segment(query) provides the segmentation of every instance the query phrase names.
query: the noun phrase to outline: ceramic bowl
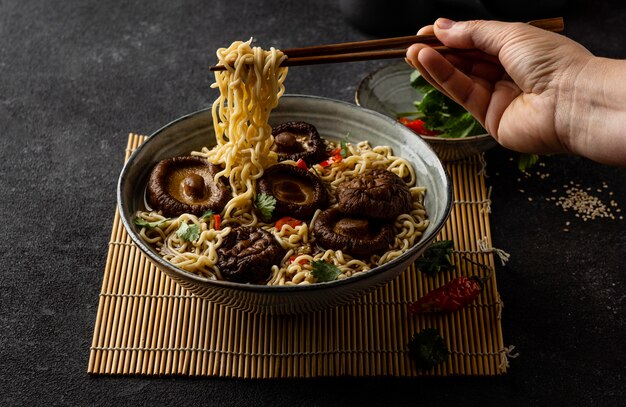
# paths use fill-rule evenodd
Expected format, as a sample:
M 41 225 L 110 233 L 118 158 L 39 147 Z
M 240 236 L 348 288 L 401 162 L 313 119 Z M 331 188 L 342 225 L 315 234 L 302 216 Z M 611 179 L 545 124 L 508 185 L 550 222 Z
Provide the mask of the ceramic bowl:
M 355 98 L 357 105 L 373 110 L 395 119 L 398 112 L 415 111 L 413 101 L 421 100 L 422 94 L 410 86 L 410 74 L 414 69 L 404 62 L 384 66 L 378 70 L 371 73 L 361 80 L 356 91 Z M 452 161 L 461 159 L 477 153 L 483 152 L 497 145 L 496 140 L 488 134 L 462 138 L 442 138 L 434 136 L 419 136 L 430 144 L 440 158 L 445 161 Z
M 216 145 L 210 108 L 183 117 L 163 127 L 148 138 L 131 156 L 123 168 L 118 183 L 117 198 L 119 213 L 125 228 L 133 241 L 152 263 L 186 289 L 202 298 L 249 312 L 275 314 L 291 314 L 307 312 L 348 303 L 384 284 L 404 270 L 420 255 L 439 232 L 450 213 L 452 198 L 451 184 L 442 163 L 429 146 L 402 125 L 383 115 L 345 102 L 310 96 L 285 95 L 272 113 L 270 121 L 272 125 L 293 120 L 307 121 L 315 125 L 322 136 L 328 139 L 340 140 L 348 135 L 348 141 L 353 142 L 368 140 L 374 145 L 390 145 L 395 153 L 409 160 L 415 168 L 419 184 L 426 187 L 425 204 L 430 224 L 419 242 L 401 256 L 368 272 L 346 279 L 303 286 L 266 286 L 211 280 L 177 268 L 160 257 L 155 250 L 141 239 L 133 220 L 136 211 L 144 209 L 144 192 L 147 179 L 153 166 L 162 159 L 187 154 L 202 147 Z

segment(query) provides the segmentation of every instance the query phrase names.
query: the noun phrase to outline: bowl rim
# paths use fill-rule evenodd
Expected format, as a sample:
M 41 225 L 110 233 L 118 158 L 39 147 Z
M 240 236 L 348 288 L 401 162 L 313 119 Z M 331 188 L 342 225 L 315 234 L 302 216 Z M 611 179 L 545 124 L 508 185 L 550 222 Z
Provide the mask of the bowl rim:
M 359 82 L 355 91 L 354 97 L 356 105 L 369 110 L 376 111 L 361 104 L 361 95 L 366 82 L 371 81 L 374 76 L 382 71 L 389 69 L 395 66 L 405 65 L 410 70 L 412 67 L 405 62 L 395 62 L 393 63 L 386 64 L 366 74 Z M 441 143 L 458 143 L 467 142 L 494 138 L 488 132 L 483 134 L 465 137 L 450 138 L 446 137 L 431 136 L 418 134 L 418 136 L 430 142 Z M 377 113 L 381 114 L 383 113 L 377 112 Z
M 139 234 L 135 232 L 133 225 L 124 215 L 126 206 L 122 199 L 122 185 L 136 157 L 155 140 L 155 136 L 178 123 L 211 110 L 213 108 L 207 107 L 182 116 L 164 125 L 154 132 L 138 147 L 131 154 L 124 164 L 117 183 L 117 206 L 120 218 L 127 233 L 142 252 L 155 264 L 181 276 L 179 278 L 190 279 L 205 285 L 212 285 L 216 287 L 275 294 L 314 291 L 343 286 L 347 284 L 355 284 L 360 281 L 388 271 L 395 266 L 400 264 L 413 254 L 410 249 L 390 261 L 365 272 L 348 278 L 326 282 L 312 284 L 287 286 L 241 283 L 232 282 L 224 280 L 214 280 L 206 278 L 179 268 L 168 262 L 160 256 L 140 238 Z M 445 183 L 444 187 L 448 201 L 444 209 L 439 224 L 433 224 L 434 228 L 428 240 L 424 241 L 426 244 L 435 239 L 445 224 L 450 215 L 453 203 L 453 188 L 451 180 L 445 166 L 428 143 L 424 142 L 425 146 L 437 160 L 441 166 Z M 356 107 L 366 110 L 368 114 L 372 114 L 392 123 L 405 131 L 411 131 L 404 126 L 384 114 L 343 101 L 319 96 L 293 94 L 283 94 L 283 98 L 317 99 L 329 103 L 336 103 L 352 108 Z

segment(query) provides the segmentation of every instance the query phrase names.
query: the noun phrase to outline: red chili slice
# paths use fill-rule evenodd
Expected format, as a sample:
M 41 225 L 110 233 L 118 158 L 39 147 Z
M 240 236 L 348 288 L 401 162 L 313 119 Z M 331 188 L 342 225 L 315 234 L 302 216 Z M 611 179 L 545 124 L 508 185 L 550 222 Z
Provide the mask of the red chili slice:
M 215 230 L 220 230 L 221 226 L 221 216 L 218 214 L 214 214 L 215 228 Z
M 277 221 L 276 220 L 275 226 L 278 231 L 282 230 L 283 226 L 288 225 L 292 227 L 293 228 L 302 224 L 302 221 L 299 220 L 294 218 L 290 217 L 287 216 L 282 218 Z
M 297 167 L 304 168 L 302 169 L 308 170 L 308 168 L 305 161 L 302 159 L 298 159 L 297 164 L 296 162 Z
M 422 135 L 431 136 L 435 136 L 443 133 L 440 131 L 434 130 L 430 130 L 426 129 L 424 120 L 418 119 L 413 120 L 406 118 L 399 118 L 398 121 L 416 133 Z

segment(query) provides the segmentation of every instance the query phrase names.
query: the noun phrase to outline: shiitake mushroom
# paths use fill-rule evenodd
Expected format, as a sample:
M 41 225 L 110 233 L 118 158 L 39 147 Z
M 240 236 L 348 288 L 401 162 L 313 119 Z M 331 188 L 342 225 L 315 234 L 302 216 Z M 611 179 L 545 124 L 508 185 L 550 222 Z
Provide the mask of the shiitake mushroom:
M 214 183 L 214 176 L 220 171 L 220 167 L 209 162 L 202 157 L 190 156 L 182 156 L 161 160 L 153 169 L 148 180 L 147 195 L 148 204 L 154 209 L 162 211 L 165 216 L 178 216 L 184 213 L 200 215 L 208 210 L 219 213 L 230 199 L 231 193 L 223 182 Z
M 379 254 L 387 251 L 394 240 L 395 234 L 392 223 L 385 221 L 369 219 L 345 214 L 336 207 L 325 210 L 318 215 L 313 225 L 312 231 L 318 245 L 326 249 L 340 250 L 360 258 L 368 258 L 374 254 Z
M 270 277 L 272 265 L 279 265 L 286 251 L 281 247 L 272 234 L 260 228 L 240 226 L 232 229 L 229 234 L 225 237 L 217 251 L 219 257 L 217 265 L 224 280 L 242 283 L 263 283 Z
M 318 177 L 305 169 L 287 164 L 276 164 L 266 169 L 262 177 L 257 180 L 257 192 L 275 197 L 276 204 L 270 220 L 274 221 L 284 216 L 290 216 L 302 220 L 310 219 L 318 208 L 326 208 L 328 201 L 328 195 L 326 189 Z
M 344 214 L 378 219 L 392 220 L 401 214 L 410 212 L 412 205 L 412 197 L 408 187 L 402 179 L 390 171 L 382 169 L 375 169 L 343 182 L 337 186 L 336 190 L 339 208 Z
M 272 134 L 274 141 L 271 150 L 277 153 L 280 161 L 289 160 L 296 161 L 300 159 L 304 160 L 309 166 L 322 161 L 326 159 L 328 155 L 326 151 L 325 144 L 314 125 L 301 121 L 292 121 L 275 126 L 272 130 Z

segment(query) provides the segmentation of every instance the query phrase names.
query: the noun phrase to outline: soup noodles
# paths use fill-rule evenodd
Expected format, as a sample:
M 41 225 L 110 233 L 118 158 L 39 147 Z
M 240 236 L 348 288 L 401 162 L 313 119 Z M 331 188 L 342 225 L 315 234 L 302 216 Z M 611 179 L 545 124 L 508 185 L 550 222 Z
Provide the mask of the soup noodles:
M 295 226 L 286 225 L 277 231 L 274 222 L 268 223 L 254 211 L 254 201 L 257 196 L 256 180 L 262 176 L 265 169 L 277 163 L 278 157 L 271 147 L 274 142 L 267 119 L 283 94 L 287 68 L 279 66 L 286 57 L 283 53 L 273 48 L 267 51 L 251 46 L 251 41 L 238 42 L 217 51 L 219 62 L 227 69 L 215 73 L 216 82 L 213 86 L 219 88 L 220 96 L 213 104 L 212 111 L 217 146 L 192 153 L 220 166 L 222 170 L 215 176 L 215 182 L 222 176 L 226 179 L 232 193 L 232 198 L 218 216 L 199 216 L 184 214 L 172 219 L 164 217 L 160 212 L 148 210 L 137 213 L 137 218 L 144 221 L 140 234 L 145 241 L 154 246 L 165 259 L 181 269 L 213 279 L 223 279 L 217 264 L 219 247 L 233 228 L 240 225 L 258 227 L 270 232 L 286 252 L 280 263 L 273 265 L 267 285 L 308 284 L 318 282 L 312 271 L 314 261 L 322 261 L 335 265 L 340 272 L 337 278 L 342 279 L 361 273 L 401 255 L 418 241 L 429 223 L 423 204 L 425 189 L 416 185 L 417 181 L 413 168 L 405 159 L 393 155 L 391 148 L 384 146 L 371 147 L 367 141 L 355 144 L 326 141 L 328 150 L 342 149 L 342 156 L 330 164 L 322 163 L 311 165 L 309 170 L 318 175 L 328 189 L 331 207 L 337 205 L 334 192 L 341 182 L 373 169 L 385 169 L 399 176 L 408 185 L 412 200 L 411 210 L 394 220 L 395 239 L 386 253 L 360 260 L 338 250 L 326 250 L 316 245 L 311 230 L 320 210 L 316 211 L 312 219 Z M 187 239 L 178 232 L 183 224 L 195 225 L 198 229 L 197 239 Z M 297 162 L 287 160 L 281 163 L 297 165 Z

